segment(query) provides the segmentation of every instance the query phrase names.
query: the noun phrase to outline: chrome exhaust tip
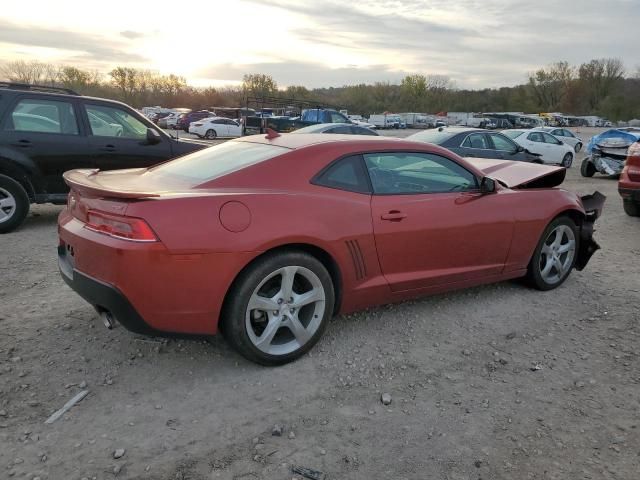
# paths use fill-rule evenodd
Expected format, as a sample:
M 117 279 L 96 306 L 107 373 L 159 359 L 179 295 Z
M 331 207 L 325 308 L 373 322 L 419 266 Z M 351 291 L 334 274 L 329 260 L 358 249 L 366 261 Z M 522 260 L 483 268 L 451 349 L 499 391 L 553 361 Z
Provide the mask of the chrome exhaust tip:
M 108 311 L 100 311 L 100 316 L 105 327 L 110 330 L 114 328 L 115 324 L 115 320 L 112 314 Z

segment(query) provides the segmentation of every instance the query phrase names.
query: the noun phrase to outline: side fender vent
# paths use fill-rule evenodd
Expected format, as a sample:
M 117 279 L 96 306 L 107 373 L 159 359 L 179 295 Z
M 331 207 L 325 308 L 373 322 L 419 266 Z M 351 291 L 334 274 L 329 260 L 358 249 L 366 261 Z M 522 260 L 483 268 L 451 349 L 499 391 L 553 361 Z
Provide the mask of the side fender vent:
M 356 279 L 361 280 L 367 277 L 367 273 L 366 266 L 360 247 L 358 240 L 349 240 L 345 242 L 350 253 L 353 262 Z

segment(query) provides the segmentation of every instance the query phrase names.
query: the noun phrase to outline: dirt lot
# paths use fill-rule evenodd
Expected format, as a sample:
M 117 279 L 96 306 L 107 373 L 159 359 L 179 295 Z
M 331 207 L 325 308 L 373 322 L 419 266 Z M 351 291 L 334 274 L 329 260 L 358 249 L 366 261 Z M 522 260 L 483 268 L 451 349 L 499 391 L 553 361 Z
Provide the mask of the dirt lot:
M 221 339 L 156 339 L 137 336 L 121 328 L 106 331 L 92 310 L 59 279 L 55 255 L 57 206 L 38 206 L 21 229 L 0 239 L 0 478 L 56 479 L 292 479 L 292 463 L 323 471 L 329 479 L 520 479 L 638 479 L 640 468 L 640 220 L 624 215 L 614 180 L 598 176 L 588 180 L 579 176 L 579 163 L 574 164 L 563 187 L 583 193 L 601 190 L 609 197 L 595 234 L 602 247 L 584 272 L 574 272 L 562 288 L 543 294 L 511 281 L 335 318 L 325 336 L 307 357 L 282 368 L 264 368 L 249 363 L 230 350 Z M 48 416 L 85 388 L 90 394 L 55 423 L 43 424 Z M 387 407 L 380 402 L 381 393 L 389 393 L 393 401 Z M 271 435 L 275 424 L 283 425 L 282 436 Z M 121 458 L 113 459 L 116 448 L 126 450 Z

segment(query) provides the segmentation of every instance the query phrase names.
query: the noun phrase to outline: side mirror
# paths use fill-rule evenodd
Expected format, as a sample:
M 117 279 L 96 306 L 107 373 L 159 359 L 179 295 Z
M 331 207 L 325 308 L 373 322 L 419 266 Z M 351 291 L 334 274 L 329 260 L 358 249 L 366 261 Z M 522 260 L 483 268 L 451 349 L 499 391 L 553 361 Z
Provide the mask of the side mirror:
M 524 152 L 525 150 L 525 148 L 519 145 L 518 145 L 516 149 L 516 153 Z
M 489 177 L 483 177 L 481 181 L 480 188 L 481 193 L 483 194 L 487 194 L 492 193 L 496 191 L 496 185 L 495 180 L 494 180 Z
M 161 142 L 161 137 L 159 133 L 155 130 L 151 128 L 147 128 L 146 134 L 147 144 L 152 145 L 153 145 L 157 144 Z

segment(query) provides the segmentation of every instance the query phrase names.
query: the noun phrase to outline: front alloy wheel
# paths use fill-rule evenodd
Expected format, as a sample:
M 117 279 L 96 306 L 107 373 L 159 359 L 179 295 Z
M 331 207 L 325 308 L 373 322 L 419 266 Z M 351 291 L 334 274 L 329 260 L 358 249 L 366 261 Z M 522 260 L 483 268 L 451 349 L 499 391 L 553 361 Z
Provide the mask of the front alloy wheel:
M 577 225 L 568 217 L 558 217 L 546 228 L 530 262 L 528 274 L 528 279 L 533 286 L 541 290 L 549 290 L 557 287 L 565 281 L 575 264 L 578 248 Z
M 280 252 L 255 261 L 238 279 L 225 308 L 223 323 L 224 333 L 231 345 L 249 360 L 266 365 L 278 365 L 294 360 L 309 350 L 321 336 L 333 311 L 334 293 L 331 278 L 324 266 L 312 256 L 299 252 Z

